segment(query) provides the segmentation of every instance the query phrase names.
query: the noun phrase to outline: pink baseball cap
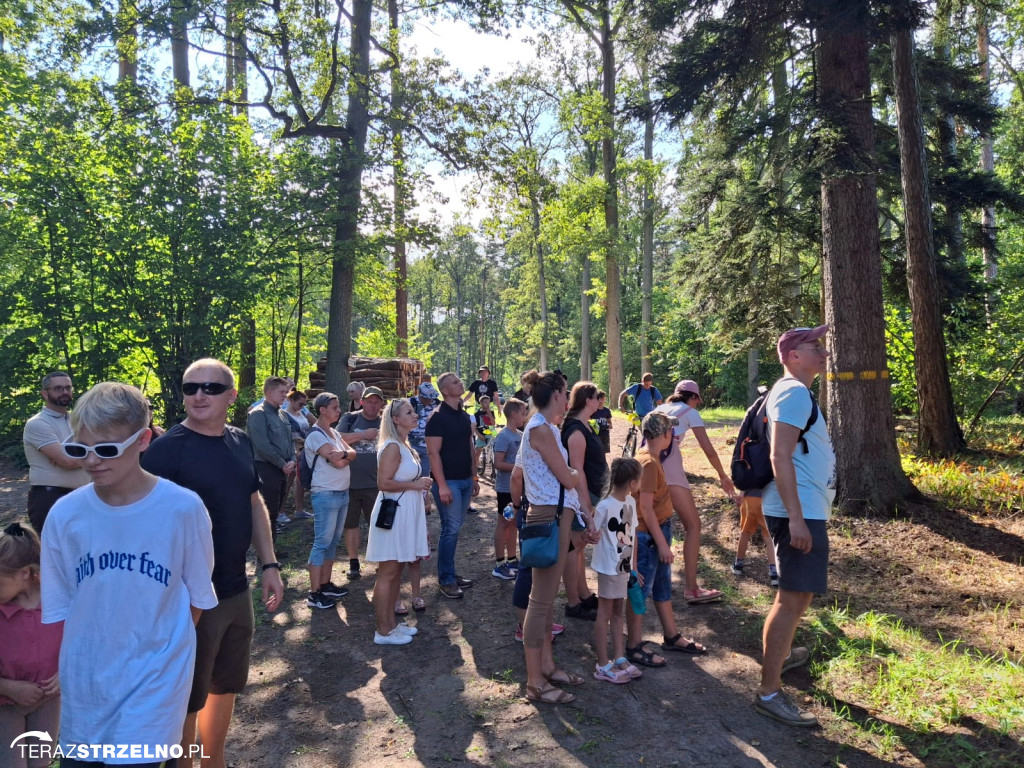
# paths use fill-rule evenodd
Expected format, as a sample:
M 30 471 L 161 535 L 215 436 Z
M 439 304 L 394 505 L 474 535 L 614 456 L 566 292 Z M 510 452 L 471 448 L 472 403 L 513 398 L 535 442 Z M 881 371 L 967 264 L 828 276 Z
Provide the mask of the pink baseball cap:
M 802 344 L 820 339 L 827 333 L 829 326 L 825 324 L 813 328 L 801 327 L 788 330 L 779 337 L 777 344 L 777 351 L 781 363 L 785 365 L 788 354 Z
M 676 384 L 674 392 L 677 396 L 687 392 L 695 394 L 699 397 L 700 393 L 699 385 L 694 380 L 681 380 Z

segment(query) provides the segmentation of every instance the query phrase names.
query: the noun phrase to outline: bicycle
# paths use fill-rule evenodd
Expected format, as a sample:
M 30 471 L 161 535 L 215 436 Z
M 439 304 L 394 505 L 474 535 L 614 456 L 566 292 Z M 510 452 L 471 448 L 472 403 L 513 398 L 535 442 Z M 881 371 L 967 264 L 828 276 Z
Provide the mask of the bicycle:
M 630 423 L 630 427 L 623 445 L 622 454 L 622 458 L 633 458 L 636 452 L 640 430 L 641 420 L 635 412 L 631 412 L 626 415 Z
M 489 427 L 484 427 L 483 432 L 485 439 L 485 444 L 481 453 L 477 471 L 480 478 L 488 478 L 493 482 L 496 478 L 496 469 L 494 463 L 493 444 L 500 427 L 496 425 Z

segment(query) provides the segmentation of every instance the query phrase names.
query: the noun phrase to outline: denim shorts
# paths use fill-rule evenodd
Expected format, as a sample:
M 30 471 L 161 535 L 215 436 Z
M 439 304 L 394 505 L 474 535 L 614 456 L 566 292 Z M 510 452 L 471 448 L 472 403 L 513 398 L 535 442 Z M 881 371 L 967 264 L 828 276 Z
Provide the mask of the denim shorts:
M 637 553 L 636 566 L 637 572 L 644 578 L 643 592 L 645 599 L 650 595 L 655 602 L 666 602 L 672 600 L 671 579 L 671 564 L 660 561 L 655 539 L 648 532 L 636 531 L 636 545 Z M 667 543 L 671 546 L 672 536 L 672 523 L 671 518 L 660 526 L 661 531 Z

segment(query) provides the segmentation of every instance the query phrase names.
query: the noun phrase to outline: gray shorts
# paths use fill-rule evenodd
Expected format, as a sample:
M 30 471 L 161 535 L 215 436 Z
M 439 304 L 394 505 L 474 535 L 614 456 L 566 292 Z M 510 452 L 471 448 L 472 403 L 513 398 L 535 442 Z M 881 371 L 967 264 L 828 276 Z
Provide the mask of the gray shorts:
M 361 516 L 368 526 L 372 511 L 374 507 L 378 493 L 378 488 L 349 489 L 349 504 L 344 525 L 345 529 L 359 528 Z
M 254 629 L 254 614 L 250 590 L 246 589 L 241 593 L 221 600 L 215 608 L 203 611 L 196 627 L 197 644 L 194 679 L 188 705 L 188 712 L 198 712 L 204 707 L 208 694 L 237 694 L 244 691 L 248 675 L 251 643 Z
M 827 585 L 829 550 L 829 542 L 827 532 L 827 522 L 823 520 L 805 520 L 812 538 L 812 548 L 810 553 L 804 554 L 790 546 L 789 519 L 766 515 L 765 520 L 773 541 L 780 581 L 780 588 L 787 591 L 811 593 L 822 595 L 827 594 Z

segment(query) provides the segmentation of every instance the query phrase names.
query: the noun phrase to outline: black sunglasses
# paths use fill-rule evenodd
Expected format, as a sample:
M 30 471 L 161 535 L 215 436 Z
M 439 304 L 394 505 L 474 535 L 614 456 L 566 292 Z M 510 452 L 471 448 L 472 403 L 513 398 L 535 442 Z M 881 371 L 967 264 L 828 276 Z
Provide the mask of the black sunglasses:
M 230 387 L 224 384 L 216 382 L 185 382 L 182 386 L 183 394 L 187 396 L 195 396 L 200 389 L 204 394 L 211 395 L 220 395 L 227 391 Z

